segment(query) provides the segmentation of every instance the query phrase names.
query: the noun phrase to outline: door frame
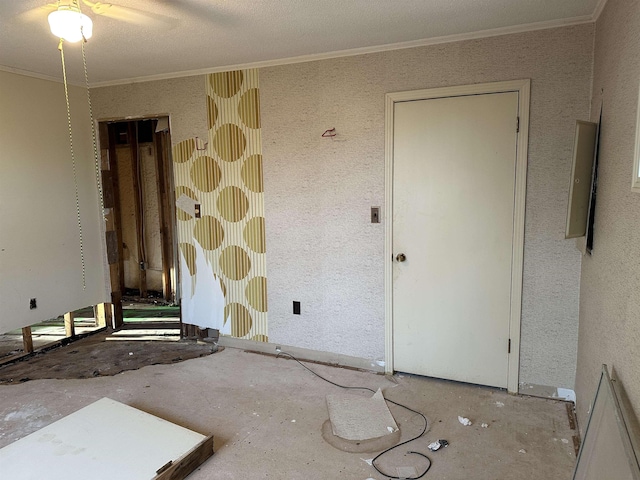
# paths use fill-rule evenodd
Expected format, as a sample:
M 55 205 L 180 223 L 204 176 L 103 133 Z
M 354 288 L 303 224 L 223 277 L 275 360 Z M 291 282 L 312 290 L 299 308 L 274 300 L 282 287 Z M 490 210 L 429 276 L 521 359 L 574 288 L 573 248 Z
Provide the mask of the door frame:
M 385 97 L 385 206 L 384 225 L 385 231 L 384 254 L 385 314 L 385 373 L 394 373 L 393 357 L 393 185 L 394 109 L 395 103 L 439 98 L 513 92 L 518 92 L 518 110 L 519 126 L 516 149 L 515 195 L 510 309 L 509 322 L 510 350 L 508 357 L 507 389 L 509 393 L 518 393 L 522 296 L 526 188 L 528 145 L 530 94 L 530 79 L 507 81 L 388 93 Z
M 165 146 L 167 150 L 160 153 L 156 152 L 156 166 L 162 165 L 164 189 L 167 211 L 158 214 L 163 231 L 165 226 L 171 230 L 169 243 L 165 244 L 165 237 L 162 243 L 163 271 L 166 257 L 170 252 L 172 259 L 172 265 L 169 271 L 169 281 L 173 286 L 173 302 L 179 304 L 181 300 L 180 279 L 180 272 L 175 205 L 175 182 L 170 137 L 166 145 L 159 145 L 158 133 L 154 132 L 153 143 L 158 148 Z M 119 286 L 120 280 L 120 263 L 122 259 L 122 243 L 120 238 L 115 247 L 112 242 L 111 249 L 108 234 L 108 226 L 118 230 L 115 224 L 119 223 L 119 205 L 113 205 L 109 208 L 105 206 L 104 211 L 105 222 L 102 223 L 102 236 L 105 240 L 104 256 L 105 272 L 105 288 L 112 299 L 113 311 L 112 328 L 120 328 L 123 324 L 122 301 L 122 293 Z M 101 181 L 104 192 L 110 191 L 113 203 L 119 203 L 112 175 L 105 176 L 105 171 L 113 170 L 116 145 L 114 139 L 110 137 L 110 130 L 107 126 L 112 123 L 129 123 L 147 120 L 157 120 L 166 117 L 168 121 L 170 135 L 171 115 L 167 113 L 160 113 L 140 116 L 114 117 L 101 118 L 96 120 L 98 134 L 96 139 L 97 147 L 101 156 Z M 159 198 L 158 202 L 159 212 L 163 209 Z M 182 332 L 182 314 L 180 309 L 180 323 Z M 113 293 L 117 286 L 117 295 Z M 160 168 L 156 174 L 160 175 Z

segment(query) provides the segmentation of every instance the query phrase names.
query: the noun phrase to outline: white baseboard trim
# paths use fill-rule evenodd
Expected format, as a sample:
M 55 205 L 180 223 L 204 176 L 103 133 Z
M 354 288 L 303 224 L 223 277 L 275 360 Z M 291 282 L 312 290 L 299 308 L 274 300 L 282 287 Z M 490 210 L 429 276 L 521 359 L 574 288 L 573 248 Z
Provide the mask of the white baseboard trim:
M 335 353 L 318 351 L 304 348 L 272 343 L 260 342 L 237 338 L 225 335 L 220 335 L 218 342 L 219 346 L 239 349 L 269 354 L 277 355 L 276 347 L 280 347 L 280 351 L 288 353 L 294 356 L 299 360 L 303 361 L 305 360 L 339 366 L 367 370 L 376 373 L 384 373 L 384 363 L 359 357 L 354 357 Z
M 518 393 L 521 395 L 526 395 L 538 397 L 554 399 L 572 402 L 575 403 L 576 399 L 575 391 L 571 389 L 566 389 L 566 388 L 532 384 L 524 382 L 519 384 L 519 388 Z

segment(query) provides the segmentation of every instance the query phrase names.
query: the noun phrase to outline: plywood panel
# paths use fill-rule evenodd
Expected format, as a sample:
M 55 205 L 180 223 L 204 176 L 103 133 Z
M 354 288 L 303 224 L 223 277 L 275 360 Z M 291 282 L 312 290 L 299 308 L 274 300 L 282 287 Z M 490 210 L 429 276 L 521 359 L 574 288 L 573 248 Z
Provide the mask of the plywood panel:
M 83 480 L 89 478 L 97 480 L 128 479 L 132 480 L 156 478 L 157 472 L 168 465 L 191 465 L 195 468 L 213 453 L 211 437 L 207 437 L 108 398 L 104 398 L 0 450 L 0 469 L 3 478 L 66 480 Z M 199 461 L 189 462 L 185 455 L 194 452 Z M 202 445 L 211 445 L 208 455 L 197 449 Z M 183 476 L 166 478 L 184 478 L 189 472 L 182 472 Z

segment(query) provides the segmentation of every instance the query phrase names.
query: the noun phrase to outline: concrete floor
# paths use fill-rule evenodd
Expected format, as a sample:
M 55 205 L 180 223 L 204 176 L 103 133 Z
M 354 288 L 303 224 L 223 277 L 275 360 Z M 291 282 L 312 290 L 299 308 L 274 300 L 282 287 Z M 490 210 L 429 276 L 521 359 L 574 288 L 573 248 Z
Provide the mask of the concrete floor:
M 75 380 L 34 380 L 22 384 L 0 386 L 0 448 L 98 399 L 106 396 L 199 432 L 214 435 L 216 454 L 190 476 L 189 480 L 222 479 L 385 479 L 366 462 L 375 454 L 352 454 L 337 450 L 322 439 L 321 428 L 328 416 L 324 397 L 340 390 L 312 375 L 293 361 L 227 348 L 217 354 L 169 365 L 154 365 L 112 376 Z M 424 479 L 530 479 L 570 479 L 575 459 L 572 436 L 578 434 L 570 426 L 565 402 L 538 398 L 512 396 L 498 390 L 406 375 L 390 377 L 320 365 L 308 365 L 334 382 L 383 389 L 385 396 L 423 412 L 430 420 L 430 429 L 421 439 L 402 447 L 379 463 L 393 475 L 398 467 L 413 466 L 420 471 L 425 462 L 415 455 L 405 455 L 409 449 L 428 454 L 434 463 Z M 391 410 L 405 439 L 421 432 L 421 418 L 391 405 Z M 433 453 L 427 450 L 427 444 L 437 439 L 448 439 L 449 448 Z M 474 425 L 464 427 L 457 420 L 458 415 L 469 417 Z

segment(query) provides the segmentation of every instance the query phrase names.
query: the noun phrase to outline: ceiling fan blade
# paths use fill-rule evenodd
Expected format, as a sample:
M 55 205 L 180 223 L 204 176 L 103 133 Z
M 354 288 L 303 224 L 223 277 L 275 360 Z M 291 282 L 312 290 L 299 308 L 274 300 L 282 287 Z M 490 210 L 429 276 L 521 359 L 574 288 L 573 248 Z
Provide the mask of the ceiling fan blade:
M 120 6 L 115 4 L 96 2 L 95 3 L 84 0 L 82 2 L 90 7 L 93 13 L 110 18 L 141 26 L 151 26 L 161 24 L 171 24 L 176 22 L 173 18 L 162 15 L 127 7 Z
M 30 22 L 40 22 L 44 18 L 46 23 L 46 20 L 48 14 L 56 10 L 58 6 L 57 4 L 49 4 L 31 9 L 24 12 L 19 15 L 19 18 L 25 21 Z
M 237 23 L 238 18 L 220 5 L 216 5 L 217 2 L 209 2 L 204 4 L 191 0 L 155 0 L 160 4 L 172 8 L 176 11 L 201 19 L 218 26 L 231 26 Z

